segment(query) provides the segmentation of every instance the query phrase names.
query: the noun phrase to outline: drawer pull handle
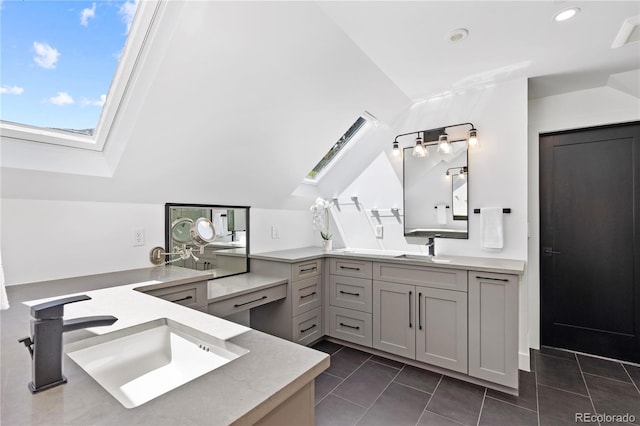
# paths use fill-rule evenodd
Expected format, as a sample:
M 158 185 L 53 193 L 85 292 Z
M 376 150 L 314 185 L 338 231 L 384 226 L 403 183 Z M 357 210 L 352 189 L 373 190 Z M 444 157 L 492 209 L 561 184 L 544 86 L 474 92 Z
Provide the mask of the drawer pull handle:
M 317 294 L 315 291 L 311 293 L 306 295 L 300 296 L 300 299 L 305 299 L 305 298 L 313 296 Z
M 341 326 L 357 330 L 361 329 L 360 328 L 359 326 L 354 326 L 346 324 L 345 324 L 341 322 L 340 325 Z
M 360 296 L 360 294 L 358 293 L 349 292 L 341 290 L 339 291 L 341 294 L 345 294 L 355 296 Z
M 340 269 L 352 270 L 356 271 L 360 271 L 360 268 L 358 267 L 354 267 L 342 266 L 341 264 Z
M 239 307 L 256 302 L 262 300 L 267 299 L 267 297 L 266 295 L 257 299 L 242 303 L 238 304 L 234 304 L 234 307 Z
M 418 302 L 418 314 L 419 326 L 419 330 L 422 330 L 421 317 L 421 302 L 422 294 L 420 291 L 418 297 L 419 297 Z
M 305 329 L 301 329 L 300 332 L 303 333 L 304 333 L 316 327 L 316 324 L 314 324 L 309 327 Z
M 194 298 L 191 296 L 187 296 L 182 298 L 170 301 L 173 303 L 176 303 L 192 299 Z
M 409 328 L 412 328 L 412 291 L 409 291 L 408 297 L 409 299 L 409 310 L 408 308 L 409 316 Z
M 476 279 L 481 279 L 497 281 L 507 282 L 510 280 L 508 279 L 498 278 L 486 277 L 480 276 L 476 276 Z
M 316 270 L 316 266 L 313 267 L 304 269 L 300 269 L 300 272 L 305 272 L 314 271 Z

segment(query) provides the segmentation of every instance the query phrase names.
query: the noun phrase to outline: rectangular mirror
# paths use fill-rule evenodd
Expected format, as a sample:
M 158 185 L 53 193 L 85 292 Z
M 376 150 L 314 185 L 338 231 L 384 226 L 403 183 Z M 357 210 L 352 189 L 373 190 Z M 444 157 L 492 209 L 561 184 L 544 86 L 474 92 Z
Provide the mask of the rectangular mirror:
M 404 148 L 403 154 L 404 235 L 408 237 L 434 237 L 467 239 L 468 234 L 468 156 L 466 140 L 451 142 L 451 154 L 438 154 L 436 144 L 432 144 L 425 147 L 427 153 L 426 157 L 413 157 L 412 152 L 413 148 Z
M 249 207 L 217 205 L 185 204 L 167 203 L 165 207 L 165 248 L 167 252 L 173 252 L 177 248 L 191 248 L 195 257 L 176 260 L 170 264 L 197 270 L 207 270 L 212 272 L 215 278 L 249 272 Z

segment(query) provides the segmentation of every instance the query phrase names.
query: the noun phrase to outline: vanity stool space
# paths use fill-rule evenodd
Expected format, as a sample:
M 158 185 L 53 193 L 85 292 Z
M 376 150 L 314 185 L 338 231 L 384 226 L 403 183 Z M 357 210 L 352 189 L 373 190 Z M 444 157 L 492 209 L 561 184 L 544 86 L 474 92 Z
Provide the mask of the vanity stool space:
M 250 324 L 251 328 L 304 345 L 308 345 L 318 340 L 323 336 L 322 309 L 323 258 L 293 263 L 279 262 L 251 259 L 251 271 L 268 276 L 284 277 L 289 281 L 286 298 L 280 301 L 253 308 L 250 315 Z

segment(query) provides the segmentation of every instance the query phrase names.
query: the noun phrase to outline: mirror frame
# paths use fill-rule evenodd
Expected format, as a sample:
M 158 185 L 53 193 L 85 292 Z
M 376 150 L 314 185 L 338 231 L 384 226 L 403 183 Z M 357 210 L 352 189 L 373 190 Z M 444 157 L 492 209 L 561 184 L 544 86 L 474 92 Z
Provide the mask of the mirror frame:
M 165 250 L 168 254 L 170 250 L 171 234 L 172 230 L 171 211 L 172 208 L 183 208 L 206 209 L 244 209 L 246 212 L 246 233 L 245 254 L 246 266 L 245 271 L 219 276 L 215 276 L 211 279 L 223 278 L 250 272 L 250 206 L 225 205 L 211 204 L 179 203 L 165 203 Z
M 406 147 L 402 149 L 403 161 L 403 179 L 402 183 L 403 189 L 403 210 L 404 214 L 403 233 L 404 237 L 428 238 L 433 237 L 439 238 L 462 239 L 469 239 L 469 207 L 467 207 L 466 227 L 466 232 L 462 232 L 451 229 L 445 229 L 429 231 L 418 231 L 407 233 L 406 220 L 407 222 L 406 195 L 406 168 L 405 155 L 412 156 L 413 147 Z M 465 149 L 466 160 L 467 180 L 469 179 L 469 149 L 467 145 Z M 453 202 L 453 178 L 448 186 L 451 195 L 451 203 Z M 438 146 L 436 142 L 428 141 L 426 144 L 430 147 Z M 451 205 L 451 218 L 454 220 L 460 220 L 453 216 L 453 206 Z M 460 143 L 467 140 L 453 140 L 452 143 Z M 469 200 L 469 188 L 467 183 L 467 200 Z M 471 205 L 467 202 L 467 206 Z

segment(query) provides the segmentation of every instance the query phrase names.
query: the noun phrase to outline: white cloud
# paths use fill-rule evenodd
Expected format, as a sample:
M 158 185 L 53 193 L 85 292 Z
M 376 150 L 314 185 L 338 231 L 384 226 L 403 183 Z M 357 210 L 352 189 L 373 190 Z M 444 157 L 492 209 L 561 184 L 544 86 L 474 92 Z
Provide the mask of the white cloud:
M 80 16 L 81 25 L 87 27 L 89 19 L 93 19 L 95 16 L 96 7 L 96 3 L 93 3 L 91 8 L 86 8 L 81 11 Z
M 57 49 L 54 48 L 49 45 L 50 44 L 37 42 L 33 41 L 33 47 L 36 54 L 33 59 L 40 67 L 47 69 L 51 69 L 55 68 L 57 62 L 60 55 Z
M 129 32 L 132 22 L 134 18 L 138 3 L 138 0 L 131 0 L 127 1 L 120 7 L 119 12 L 123 21 L 127 27 L 127 33 Z
M 57 92 L 57 96 L 49 98 L 49 102 L 53 104 L 61 106 L 69 104 L 73 104 L 74 102 L 73 98 L 67 93 L 65 92 Z
M 18 95 L 22 94 L 25 90 L 21 87 L 15 86 L 5 86 L 7 85 L 0 87 L 0 93 L 3 94 L 11 94 Z
M 81 101 L 83 105 L 92 106 L 98 106 L 102 107 L 105 104 L 106 100 L 106 94 L 102 94 L 98 100 L 92 100 L 87 98 L 83 98 L 82 101 Z

